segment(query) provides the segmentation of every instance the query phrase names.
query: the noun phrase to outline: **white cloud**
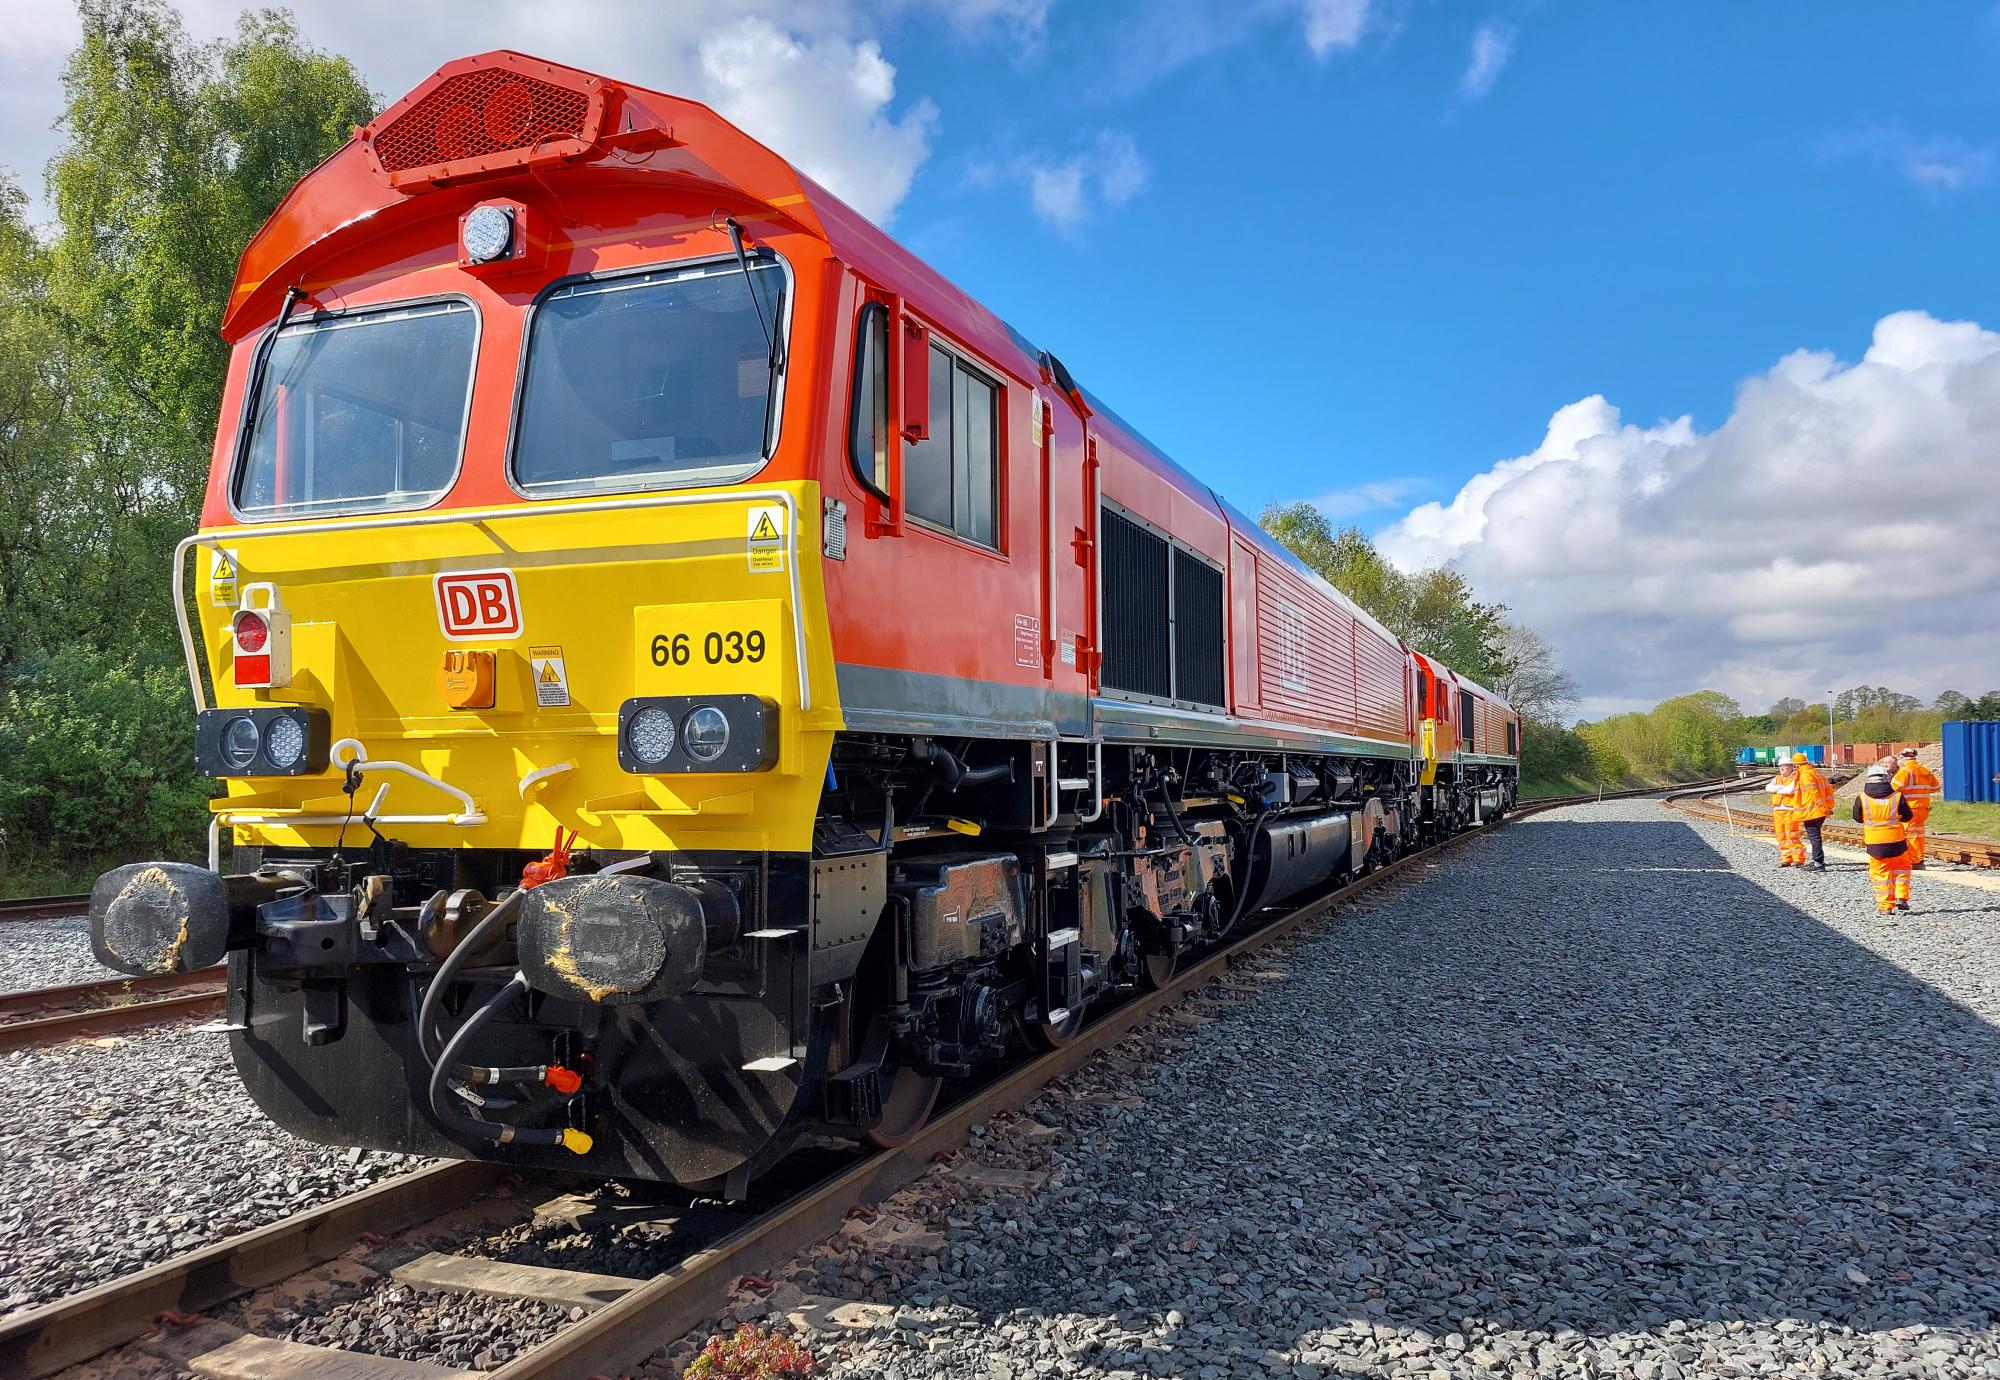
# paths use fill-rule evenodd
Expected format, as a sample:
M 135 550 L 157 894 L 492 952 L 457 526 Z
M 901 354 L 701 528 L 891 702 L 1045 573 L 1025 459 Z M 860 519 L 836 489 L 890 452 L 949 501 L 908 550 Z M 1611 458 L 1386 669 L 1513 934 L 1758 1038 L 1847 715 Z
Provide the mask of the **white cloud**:
M 869 216 L 890 218 L 927 155 L 937 120 L 936 108 L 923 98 L 897 100 L 896 68 L 883 56 L 879 27 L 911 13 L 935 11 L 967 38 L 1035 38 L 1045 23 L 1050 0 L 763 0 L 680 0 L 639 17 L 623 0 L 487 0 L 473 22 L 464 7 L 386 0 L 295 5 L 299 27 L 310 43 L 349 57 L 384 100 L 397 99 L 447 60 L 490 49 L 507 47 L 713 104 Z M 59 140 L 50 127 L 62 111 L 61 68 L 81 31 L 66 0 L 37 0 L 20 22 L 0 26 L 0 165 L 13 171 L 32 195 L 40 192 L 42 169 Z M 249 0 L 177 0 L 187 28 L 197 42 L 230 34 Z M 759 75 L 749 64 L 757 59 L 773 64 Z
M 906 195 L 916 171 L 927 155 L 938 112 L 928 99 L 918 101 L 897 120 L 887 113 L 894 94 L 895 71 L 873 39 L 856 43 L 832 36 L 806 41 L 795 39 L 764 19 L 748 18 L 706 37 L 699 50 L 704 89 L 719 112 L 875 220 L 886 222 Z
M 1461 101 L 1468 104 L 1479 101 L 1488 95 L 1513 55 L 1517 31 L 1513 25 L 1499 20 L 1489 20 L 1479 25 L 1472 37 L 1467 64 L 1459 83 L 1458 94 Z
M 1911 311 L 1883 317 L 1862 360 L 1845 365 L 1826 352 L 1797 351 L 1741 385 L 1731 416 L 1706 433 L 1685 417 L 1648 427 L 1629 425 L 1602 396 L 1560 408 L 1537 449 L 1476 474 L 1450 501 L 1422 504 L 1379 536 L 1383 550 L 1404 567 L 1448 561 L 1552 641 L 1593 702 L 1651 700 L 1699 688 L 1721 689 L 1758 708 L 1788 693 L 1807 698 L 1856 683 L 1885 684 L 1928 695 L 1947 687 L 1978 693 L 2000 683 L 2000 492 L 1991 479 L 2000 449 L 2000 333 Z
M 1324 58 L 1337 51 L 1345 51 L 1358 45 L 1368 24 L 1371 0 L 1304 0 L 1304 32 L 1308 47 L 1315 57 Z
M 1331 519 L 1338 521 L 1394 507 L 1408 500 L 1411 495 L 1424 487 L 1426 481 L 1413 477 L 1393 477 L 1369 481 L 1322 495 L 1312 500 L 1313 505 Z
M 1825 142 L 1824 152 L 1833 156 L 1854 156 L 1892 168 L 1912 184 L 1937 196 L 1955 193 L 1986 181 L 1995 168 L 1994 150 L 1949 136 L 1918 136 L 1895 126 L 1875 126 L 1839 134 Z
M 1074 234 L 1101 209 L 1123 206 L 1143 189 L 1150 171 L 1132 138 L 1123 132 L 1104 131 L 1090 144 L 1064 158 L 1030 157 L 1017 160 L 1004 170 L 990 164 L 976 165 L 967 177 L 975 185 L 990 185 L 1011 177 L 1026 187 L 1035 214 L 1064 234 Z

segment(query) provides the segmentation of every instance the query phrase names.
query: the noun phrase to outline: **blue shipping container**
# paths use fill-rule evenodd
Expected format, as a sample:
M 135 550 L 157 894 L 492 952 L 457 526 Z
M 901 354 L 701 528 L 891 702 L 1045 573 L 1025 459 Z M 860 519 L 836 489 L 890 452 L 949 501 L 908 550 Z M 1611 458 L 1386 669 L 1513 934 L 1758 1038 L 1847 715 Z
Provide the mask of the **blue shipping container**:
M 2000 754 L 2000 720 L 1948 721 L 1942 727 L 1943 761 L 1943 796 L 1948 801 L 2000 803 Z
M 1737 759 L 1738 763 L 1744 765 L 1754 765 L 1757 760 L 1757 748 L 1747 746 L 1740 749 Z

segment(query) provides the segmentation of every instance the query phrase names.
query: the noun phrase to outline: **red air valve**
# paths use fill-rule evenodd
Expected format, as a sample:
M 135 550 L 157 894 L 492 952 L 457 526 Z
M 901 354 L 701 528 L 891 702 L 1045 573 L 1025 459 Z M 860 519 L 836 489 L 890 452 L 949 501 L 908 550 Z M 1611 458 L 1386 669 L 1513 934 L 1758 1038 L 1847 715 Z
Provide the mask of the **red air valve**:
M 571 830 L 566 841 L 561 826 L 556 829 L 555 843 L 551 852 L 543 858 L 530 862 L 523 868 L 521 886 L 526 889 L 566 876 L 568 872 L 570 851 L 577 837 L 577 831 Z
M 577 1093 L 581 1089 L 582 1079 L 581 1073 L 556 1065 L 550 1065 L 545 1070 L 543 1080 L 545 1085 L 562 1094 L 569 1095 Z
M 243 590 L 242 604 L 231 618 L 233 683 L 239 688 L 284 688 L 291 684 L 291 614 L 283 608 L 276 586 L 266 582 L 247 585 Z

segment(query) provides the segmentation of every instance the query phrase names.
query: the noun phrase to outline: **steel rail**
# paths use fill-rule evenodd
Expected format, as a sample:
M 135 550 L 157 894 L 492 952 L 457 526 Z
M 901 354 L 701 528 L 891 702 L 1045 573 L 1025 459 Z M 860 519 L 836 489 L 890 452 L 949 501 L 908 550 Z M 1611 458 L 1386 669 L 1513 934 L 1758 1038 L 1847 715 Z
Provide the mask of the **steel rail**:
M 138 1029 L 172 1019 L 220 1011 L 223 1005 L 225 970 L 218 966 L 187 973 L 125 978 L 0 994 L 0 1053 L 91 1035 L 103 1035 Z
M 89 910 L 89 894 L 73 895 L 30 897 L 0 900 L 0 922 L 18 920 L 23 921 L 70 917 L 84 914 Z
M 1509 816 L 1425 848 L 1303 904 L 1195 962 L 1160 990 L 1128 999 L 1097 1017 L 1073 1042 L 1009 1071 L 952 1104 L 902 1148 L 873 1153 L 555 1335 L 492 1374 L 498 1380 L 587 1380 L 658 1351 L 719 1310 L 740 1277 L 767 1270 L 793 1253 L 836 1232 L 852 1206 L 881 1199 L 920 1176 L 936 1156 L 963 1146 L 973 1125 L 1030 1101 L 1052 1080 L 1072 1072 L 1245 958 L 1369 890 L 1409 875 L 1439 854 L 1531 814 L 1599 800 L 1592 795 L 1542 800 L 1520 805 Z M 80 1293 L 0 1320 L 0 1374 L 35 1380 L 149 1332 L 163 1312 L 197 1313 L 343 1254 L 363 1232 L 386 1234 L 407 1229 L 474 1200 L 515 1170 L 505 1165 L 470 1161 L 446 1163 L 397 1178 Z M 1607 799 L 1659 793 L 1639 790 L 1605 794 Z
M 506 1166 L 477 1162 L 451 1162 L 390 1179 L 372 1187 L 53 1302 L 0 1319 L 0 1375 L 26 1378 L 45 1376 L 141 1336 L 153 1328 L 161 1313 L 193 1314 L 335 1258 L 353 1247 L 363 1232 L 387 1233 L 425 1222 L 476 1199 L 512 1171 Z

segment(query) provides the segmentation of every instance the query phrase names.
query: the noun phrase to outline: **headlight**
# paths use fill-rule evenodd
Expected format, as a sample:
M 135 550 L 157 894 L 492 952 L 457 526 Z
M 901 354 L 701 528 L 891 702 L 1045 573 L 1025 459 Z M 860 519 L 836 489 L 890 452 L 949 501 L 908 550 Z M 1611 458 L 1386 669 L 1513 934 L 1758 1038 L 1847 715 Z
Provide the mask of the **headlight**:
M 714 705 L 704 704 L 696 708 L 688 714 L 682 725 L 683 748 L 689 757 L 705 765 L 712 764 L 722 757 L 728 748 L 730 737 L 730 722 L 722 710 Z
M 466 215 L 462 227 L 461 240 L 464 257 L 472 263 L 485 263 L 505 256 L 511 250 L 514 233 L 513 213 L 502 207 L 488 204 L 477 206 Z
M 649 705 L 639 709 L 630 717 L 625 735 L 633 757 L 644 766 L 656 767 L 670 756 L 676 740 L 675 722 L 671 712 L 657 705 Z
M 779 749 L 777 706 L 772 701 L 750 694 L 644 696 L 626 700 L 620 708 L 617 744 L 620 767 L 633 774 L 727 774 L 767 770 L 775 764 Z
M 230 719 L 224 726 L 221 734 L 220 751 L 223 762 L 235 771 L 243 771 L 250 767 L 256 758 L 261 739 L 257 725 L 250 717 L 241 716 Z
M 280 771 L 289 771 L 296 766 L 304 754 L 307 742 L 307 734 L 304 726 L 297 720 L 287 715 L 272 720 L 264 736 L 263 745 L 267 760 Z
M 209 777 L 293 777 L 320 773 L 328 768 L 332 723 L 328 709 L 315 706 L 285 705 L 235 709 L 212 709 L 196 714 L 196 765 Z

